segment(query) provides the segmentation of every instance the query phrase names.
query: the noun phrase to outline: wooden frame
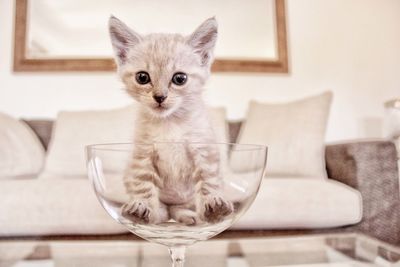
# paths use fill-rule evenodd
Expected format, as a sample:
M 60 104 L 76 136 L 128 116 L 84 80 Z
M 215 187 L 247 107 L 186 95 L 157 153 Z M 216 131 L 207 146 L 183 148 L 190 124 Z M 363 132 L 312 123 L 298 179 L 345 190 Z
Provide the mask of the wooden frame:
M 18 72 L 31 71 L 109 71 L 114 71 L 115 67 L 114 60 L 110 58 L 82 59 L 29 59 L 26 55 L 27 28 L 28 0 L 15 0 L 15 14 L 14 47 L 14 71 Z M 212 72 L 259 72 L 282 73 L 288 73 L 288 61 L 285 12 L 285 0 L 275 0 L 276 4 L 277 31 L 278 59 L 273 61 L 261 60 L 246 60 L 216 59 L 212 67 Z

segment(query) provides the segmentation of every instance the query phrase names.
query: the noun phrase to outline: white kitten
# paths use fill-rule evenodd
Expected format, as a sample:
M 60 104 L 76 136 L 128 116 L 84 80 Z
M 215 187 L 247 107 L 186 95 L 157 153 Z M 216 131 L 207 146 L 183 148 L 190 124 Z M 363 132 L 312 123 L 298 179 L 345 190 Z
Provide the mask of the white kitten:
M 201 221 L 215 222 L 232 213 L 233 205 L 221 196 L 222 179 L 219 175 L 219 151 L 217 146 L 208 144 L 216 141 L 202 96 L 203 86 L 210 73 L 210 69 L 213 59 L 213 51 L 217 37 L 217 23 L 215 18 L 208 19 L 189 36 L 174 34 L 161 34 L 139 35 L 115 17 L 110 17 L 109 28 L 119 74 L 126 87 L 127 92 L 141 104 L 136 124 L 135 142 L 148 144 L 157 141 L 199 142 L 198 145 L 179 145 L 173 146 L 159 145 L 155 151 L 152 145 L 136 146 L 131 163 L 124 178 L 125 185 L 132 199 L 122 207 L 123 215 L 129 217 L 136 222 L 157 223 L 172 219 L 185 224 L 195 224 Z

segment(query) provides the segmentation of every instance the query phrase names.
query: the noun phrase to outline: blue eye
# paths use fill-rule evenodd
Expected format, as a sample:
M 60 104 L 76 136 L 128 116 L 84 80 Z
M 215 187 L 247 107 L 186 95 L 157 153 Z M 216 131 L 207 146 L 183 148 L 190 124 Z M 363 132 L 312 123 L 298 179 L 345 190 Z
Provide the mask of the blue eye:
M 185 84 L 187 80 L 187 75 L 185 73 L 177 72 L 179 73 L 175 73 L 172 78 L 172 83 L 173 83 L 180 86 L 181 85 Z
M 137 73 L 136 74 L 136 80 L 139 84 L 143 84 L 143 85 L 148 83 L 152 80 L 150 80 L 150 75 L 146 72 L 142 71 Z

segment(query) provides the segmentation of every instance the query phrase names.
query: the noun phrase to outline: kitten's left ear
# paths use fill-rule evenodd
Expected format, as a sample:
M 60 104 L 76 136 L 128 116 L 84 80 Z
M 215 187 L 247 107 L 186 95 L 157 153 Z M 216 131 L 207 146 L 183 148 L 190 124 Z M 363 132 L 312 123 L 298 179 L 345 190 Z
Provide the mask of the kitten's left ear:
M 189 36 L 187 41 L 189 45 L 193 47 L 195 52 L 199 54 L 201 58 L 203 65 L 211 65 L 213 58 L 213 51 L 216 43 L 218 31 L 218 26 L 215 17 L 213 17 L 208 19 L 204 22 Z

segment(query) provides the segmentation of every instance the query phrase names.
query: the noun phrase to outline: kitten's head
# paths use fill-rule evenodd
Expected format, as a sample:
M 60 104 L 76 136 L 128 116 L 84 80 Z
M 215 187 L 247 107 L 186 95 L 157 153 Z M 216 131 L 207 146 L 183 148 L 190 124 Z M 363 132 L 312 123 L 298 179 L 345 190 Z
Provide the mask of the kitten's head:
M 109 29 L 119 74 L 129 94 L 146 107 L 154 115 L 158 117 L 167 117 L 173 114 L 182 114 L 189 111 L 191 106 L 200 100 L 202 88 L 209 75 L 211 65 L 213 61 L 213 51 L 217 36 L 217 23 L 214 17 L 203 22 L 190 36 L 184 36 L 177 34 L 159 34 L 139 35 L 115 17 L 111 17 L 109 21 Z

